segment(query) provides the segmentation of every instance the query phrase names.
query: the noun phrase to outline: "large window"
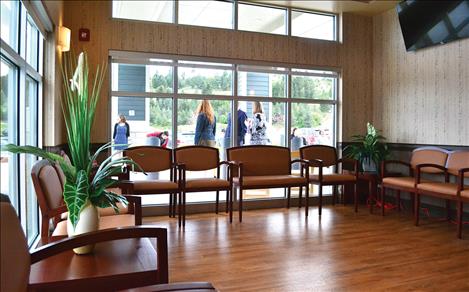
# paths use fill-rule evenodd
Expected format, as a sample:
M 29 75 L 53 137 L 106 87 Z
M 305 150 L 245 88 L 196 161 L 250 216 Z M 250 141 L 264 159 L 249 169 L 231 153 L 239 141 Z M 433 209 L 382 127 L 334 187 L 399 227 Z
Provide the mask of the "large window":
M 1 1 L 1 66 L 0 74 L 1 78 L 0 141 L 2 146 L 8 143 L 27 145 L 40 146 L 39 127 L 39 110 L 42 85 L 42 62 L 43 38 L 36 25 L 20 1 Z M 37 159 L 28 155 L 13 155 L 2 150 L 0 156 L 0 189 L 1 193 L 8 195 L 13 205 L 17 211 L 30 244 L 37 237 L 39 226 L 39 211 L 30 173 L 33 165 Z
M 223 28 L 228 29 L 232 29 L 234 24 L 233 19 L 233 3 L 222 1 L 179 1 L 179 8 L 178 12 L 179 18 L 179 24 Z
M 111 55 L 112 61 L 112 117 L 111 132 L 118 115 L 125 115 L 130 126 L 130 145 L 163 145 L 170 148 L 194 145 L 197 125 L 198 109 L 203 100 L 208 100 L 214 112 L 216 123 L 214 138 L 215 146 L 219 149 L 221 158 L 225 158 L 226 148 L 239 145 L 265 144 L 271 145 L 290 146 L 293 157 L 297 157 L 299 148 L 305 145 L 316 144 L 335 145 L 337 98 L 337 73 L 333 71 L 271 66 L 263 66 L 228 63 L 224 60 L 203 59 L 184 57 L 177 58 L 161 55 L 112 51 Z M 286 194 L 283 189 L 246 191 L 246 199 L 282 197 Z M 211 193 L 203 193 L 187 197 L 189 201 L 213 201 L 216 197 Z M 168 197 L 158 196 L 144 198 L 143 204 L 167 204 Z M 197 173 L 190 173 L 187 177 L 214 176 L 213 171 Z M 157 174 L 161 178 L 169 178 L 169 173 Z
M 162 0 L 156 1 L 134 1 L 112 0 L 112 14 L 114 18 L 148 21 L 229 29 L 236 29 L 246 31 L 275 34 L 336 41 L 336 16 L 331 14 L 308 12 L 280 6 L 261 3 L 248 3 L 240 1 L 228 0 L 184 0 L 166 1 Z
M 292 36 L 302 37 L 307 38 L 322 39 L 327 40 L 335 40 L 335 15 L 318 14 L 292 10 L 291 15 L 291 31 Z
M 287 33 L 287 9 L 268 7 L 239 3 L 238 8 L 238 28 L 241 30 L 286 35 Z
M 112 14 L 113 18 L 119 18 L 135 20 L 139 20 L 170 23 L 173 22 L 174 16 L 174 1 L 169 0 L 149 1 L 126 1 L 121 0 L 117 1 L 113 1 Z

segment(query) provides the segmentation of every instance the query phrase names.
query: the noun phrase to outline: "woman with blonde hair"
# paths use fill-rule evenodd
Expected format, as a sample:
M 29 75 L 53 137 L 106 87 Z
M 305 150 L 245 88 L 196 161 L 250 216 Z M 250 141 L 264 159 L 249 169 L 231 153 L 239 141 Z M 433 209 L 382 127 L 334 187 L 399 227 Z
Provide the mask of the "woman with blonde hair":
M 270 142 L 267 136 L 267 125 L 265 116 L 263 112 L 262 106 L 260 101 L 254 102 L 253 115 L 254 115 L 253 120 L 251 126 L 249 130 L 251 135 L 251 145 L 266 145 Z
M 196 112 L 197 114 L 197 119 L 195 133 L 194 144 L 197 145 L 215 147 L 216 119 L 213 109 L 209 101 L 205 99 L 200 104 Z

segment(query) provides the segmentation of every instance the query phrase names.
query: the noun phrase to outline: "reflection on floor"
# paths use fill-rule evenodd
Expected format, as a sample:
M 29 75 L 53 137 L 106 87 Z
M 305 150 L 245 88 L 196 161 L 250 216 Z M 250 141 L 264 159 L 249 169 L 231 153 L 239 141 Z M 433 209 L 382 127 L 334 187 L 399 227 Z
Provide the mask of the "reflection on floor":
M 178 229 L 176 220 L 164 216 L 144 218 L 146 223 L 168 228 L 169 242 L 170 281 L 210 281 L 221 291 L 326 291 L 334 290 L 361 291 L 398 290 L 469 291 L 469 230 L 465 230 L 465 238 L 459 241 L 455 236 L 455 226 L 446 222 L 431 223 L 423 219 L 422 226 L 415 227 L 409 214 L 393 212 L 383 218 L 377 214 L 370 214 L 362 205 L 357 215 L 351 206 L 324 207 L 322 218 L 318 220 L 317 209 L 312 206 L 309 219 L 305 220 L 303 208 L 252 210 L 244 212 L 243 224 L 236 221 L 230 225 L 225 214 L 208 214 L 188 215 L 185 230 Z

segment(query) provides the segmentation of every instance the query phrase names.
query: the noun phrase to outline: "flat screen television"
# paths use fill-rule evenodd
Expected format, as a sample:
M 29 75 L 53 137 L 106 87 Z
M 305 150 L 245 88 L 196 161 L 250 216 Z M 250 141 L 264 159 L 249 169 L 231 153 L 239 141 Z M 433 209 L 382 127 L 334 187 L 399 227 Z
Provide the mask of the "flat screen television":
M 407 51 L 414 51 L 426 47 L 438 44 L 442 44 L 456 40 L 469 37 L 469 0 L 459 1 L 448 1 L 444 0 L 438 1 L 429 1 L 407 0 L 397 4 L 397 11 L 404 40 Z

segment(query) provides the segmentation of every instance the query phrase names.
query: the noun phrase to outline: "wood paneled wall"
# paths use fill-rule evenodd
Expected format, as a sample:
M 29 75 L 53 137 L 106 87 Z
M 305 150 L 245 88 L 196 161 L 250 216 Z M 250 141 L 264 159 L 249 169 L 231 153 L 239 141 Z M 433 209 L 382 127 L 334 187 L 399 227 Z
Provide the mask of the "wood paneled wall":
M 279 62 L 304 65 L 333 67 L 341 69 L 343 76 L 341 109 L 342 113 L 341 119 L 342 131 L 339 140 L 346 140 L 351 135 L 364 130 L 366 122 L 372 119 L 372 88 L 371 84 L 372 64 L 372 18 L 363 16 L 347 15 L 342 16 L 344 30 L 342 43 L 237 31 L 146 22 L 111 19 L 111 1 L 64 1 L 64 25 L 72 29 L 72 48 L 77 52 L 84 50 L 88 52 L 90 63 L 95 64 L 107 62 L 109 50 L 119 50 L 162 53 L 259 61 Z M 110 103 L 109 98 L 109 79 L 103 87 L 92 138 L 93 142 L 106 142 L 110 139 L 109 122 Z M 91 42 L 78 42 L 78 28 L 89 28 L 91 33 Z
M 412 52 L 406 51 L 397 16 L 395 10 L 391 10 L 373 18 L 373 120 L 377 127 L 382 129 L 389 142 L 406 143 L 456 145 L 469 145 L 469 39 L 461 40 Z

